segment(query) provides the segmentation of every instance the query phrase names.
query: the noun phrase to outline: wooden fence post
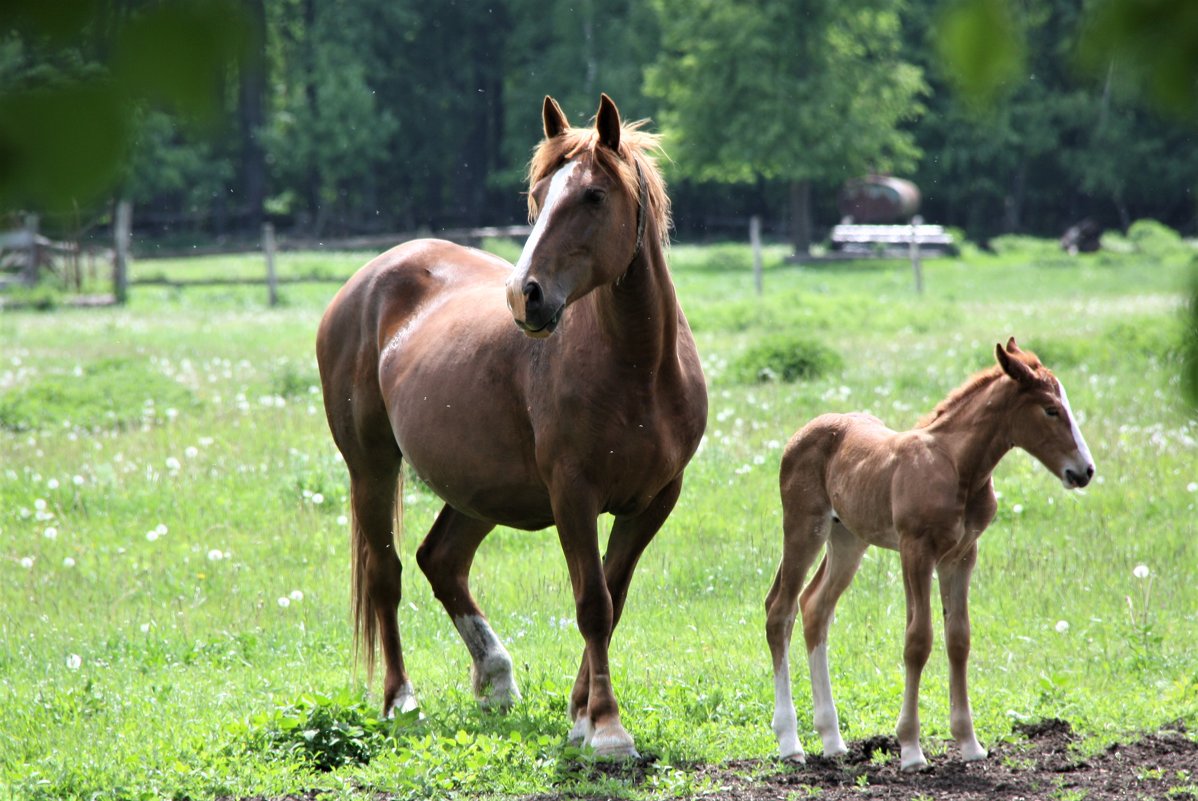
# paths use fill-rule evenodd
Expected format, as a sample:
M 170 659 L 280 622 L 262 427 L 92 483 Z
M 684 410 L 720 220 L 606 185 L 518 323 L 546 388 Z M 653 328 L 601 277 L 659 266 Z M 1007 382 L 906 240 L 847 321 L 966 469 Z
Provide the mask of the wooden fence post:
M 750 242 L 752 250 L 754 282 L 756 293 L 760 297 L 763 293 L 763 274 L 761 232 L 761 218 L 757 214 L 750 217 Z
M 123 305 L 127 302 L 128 290 L 128 273 L 132 215 L 132 202 L 126 199 L 117 202 L 114 224 L 114 244 L 113 267 L 114 296 L 116 303 Z
M 29 214 L 24 219 L 24 227 L 28 239 L 26 260 L 22 274 L 22 282 L 31 287 L 36 284 L 39 276 L 39 252 L 38 247 L 39 217 L 35 214 Z
M 924 287 L 920 251 L 920 245 L 918 239 L 918 226 L 922 223 L 922 219 L 918 214 L 911 219 L 909 252 L 915 279 L 915 286 L 917 294 L 922 295 L 924 291 Z
M 276 244 L 274 226 L 270 221 L 262 224 L 262 245 L 266 261 L 269 306 L 273 307 L 278 304 L 277 277 L 275 260 Z

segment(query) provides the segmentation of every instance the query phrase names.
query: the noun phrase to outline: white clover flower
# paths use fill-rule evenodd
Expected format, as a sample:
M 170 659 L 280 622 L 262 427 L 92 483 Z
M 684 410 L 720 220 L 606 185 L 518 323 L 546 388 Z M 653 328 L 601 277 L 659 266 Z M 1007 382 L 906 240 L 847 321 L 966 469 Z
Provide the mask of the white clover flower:
M 76 654 L 69 654 L 66 660 L 66 665 L 69 670 L 78 670 L 82 664 L 82 658 Z
M 1067 632 L 1070 628 L 1070 624 L 1066 620 L 1061 620 L 1056 623 L 1055 628 L 1056 632 L 1063 634 Z
M 58 535 L 58 531 L 55 527 L 51 526 L 46 528 L 43 533 L 45 538 L 52 540 L 56 539 Z
M 288 597 L 284 596 L 278 598 L 277 601 L 279 607 L 284 608 L 290 607 L 291 601 Z
M 1150 570 L 1145 564 L 1138 564 L 1133 570 L 1133 575 L 1139 579 L 1146 579 L 1150 574 Z
M 303 592 L 297 589 L 292 591 L 289 596 L 292 601 L 299 602 L 303 600 L 304 596 Z

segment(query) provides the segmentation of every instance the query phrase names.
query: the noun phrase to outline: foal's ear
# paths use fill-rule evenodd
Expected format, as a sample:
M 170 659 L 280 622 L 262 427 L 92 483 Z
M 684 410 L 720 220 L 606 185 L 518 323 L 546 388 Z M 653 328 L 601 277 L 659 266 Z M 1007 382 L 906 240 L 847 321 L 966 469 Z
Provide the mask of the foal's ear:
M 601 94 L 599 109 L 596 116 L 596 128 L 598 132 L 600 144 L 614 151 L 618 152 L 621 134 L 621 121 L 618 109 L 609 96 L 605 93 Z
M 1006 346 L 1007 353 L 1016 354 L 1021 352 L 1021 350 L 1018 346 L 1014 337 L 1013 336 L 1008 339 Z
M 568 119 L 557 102 L 551 97 L 547 95 L 544 99 L 543 106 L 543 120 L 544 132 L 547 139 L 551 139 L 559 135 L 569 127 Z
M 1033 383 L 1035 378 L 1031 368 L 1020 359 L 1013 356 L 1020 352 L 1017 347 L 1012 351 L 1011 347 L 1015 345 L 1013 337 L 1008 344 L 1008 348 L 1004 349 L 1001 344 L 996 344 L 995 353 L 997 361 L 1005 374 L 1022 384 Z

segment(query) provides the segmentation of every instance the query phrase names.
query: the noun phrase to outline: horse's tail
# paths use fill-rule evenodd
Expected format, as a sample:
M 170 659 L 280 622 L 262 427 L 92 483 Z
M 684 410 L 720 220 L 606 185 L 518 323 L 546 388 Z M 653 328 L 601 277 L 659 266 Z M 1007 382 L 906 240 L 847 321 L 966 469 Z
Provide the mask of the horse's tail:
M 354 633 L 355 670 L 359 662 L 365 662 L 368 685 L 373 679 L 378 641 L 378 620 L 376 606 L 369 593 L 367 572 L 368 568 L 369 546 L 356 515 L 352 512 L 355 504 L 351 502 L 350 524 L 351 534 L 351 587 Z M 393 513 L 393 531 L 396 553 L 401 553 L 402 537 L 402 506 L 403 472 L 401 467 L 395 486 L 392 505 Z

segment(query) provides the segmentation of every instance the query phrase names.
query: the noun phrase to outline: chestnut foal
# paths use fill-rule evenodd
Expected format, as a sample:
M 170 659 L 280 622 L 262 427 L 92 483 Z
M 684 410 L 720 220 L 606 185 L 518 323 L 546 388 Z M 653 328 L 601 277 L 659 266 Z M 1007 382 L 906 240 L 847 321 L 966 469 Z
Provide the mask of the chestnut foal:
M 921 769 L 927 764 L 921 748 L 918 703 L 920 677 L 932 646 L 930 598 L 933 570 L 939 574 L 950 675 L 951 731 L 965 761 L 987 756 L 975 735 L 965 679 L 970 638 L 967 589 L 977 553 L 977 540 L 993 518 L 997 508 L 991 472 L 1012 447 L 1022 447 L 1054 473 L 1068 490 L 1087 486 L 1095 467 L 1060 382 L 1031 352 L 1020 350 L 1012 337 L 1005 347 L 996 346 L 997 367 L 981 372 L 952 393 L 911 431 L 897 433 L 868 414 L 825 414 L 798 430 L 785 449 L 780 476 L 784 531 L 783 557 L 766 601 L 766 631 L 775 671 L 775 706 L 773 725 L 783 758 L 804 761 L 790 685 L 788 651 L 797 610 L 801 607 L 812 687 L 815 725 L 827 756 L 846 754 L 831 690 L 827 656 L 827 632 L 838 599 L 850 583 L 869 544 L 900 552 L 907 607 L 904 659 L 907 679 L 897 727 L 902 770 Z M 809 568 L 826 544 L 828 550 L 811 581 L 799 595 Z

